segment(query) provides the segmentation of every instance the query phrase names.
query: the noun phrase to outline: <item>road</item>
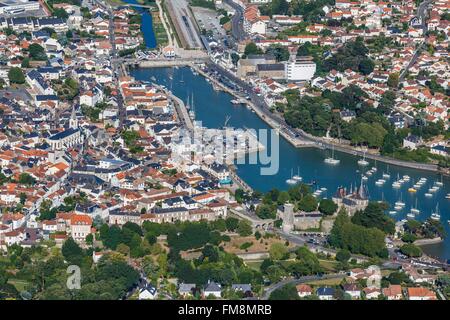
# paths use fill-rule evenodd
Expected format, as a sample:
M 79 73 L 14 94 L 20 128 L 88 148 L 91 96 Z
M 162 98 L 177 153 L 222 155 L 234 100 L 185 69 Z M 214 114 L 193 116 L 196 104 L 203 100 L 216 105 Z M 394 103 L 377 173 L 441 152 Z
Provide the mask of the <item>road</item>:
M 103 1 L 98 0 L 94 0 L 99 6 L 108 11 L 109 21 L 109 39 L 112 47 L 111 54 L 111 65 L 113 72 L 113 77 L 114 85 L 118 93 L 117 98 L 119 117 L 119 125 L 118 129 L 121 130 L 126 116 L 126 111 L 124 106 L 123 97 L 122 91 L 119 84 L 119 78 L 121 75 L 121 61 L 116 59 L 117 55 L 117 51 L 115 42 L 114 23 L 114 18 L 113 9 L 110 5 L 106 5 Z
M 427 30 L 427 26 L 426 22 L 428 6 L 432 4 L 432 0 L 426 0 L 428 1 L 423 1 L 419 6 L 417 10 L 417 17 L 421 19 L 422 23 L 421 27 L 424 35 L 424 37 Z M 422 50 L 423 46 L 425 43 L 425 41 L 422 41 L 419 46 L 414 53 L 413 56 L 410 61 L 407 65 L 405 69 L 403 70 L 402 71 L 399 77 L 399 83 L 401 83 L 404 79 L 408 71 L 416 62 Z
M 165 18 L 165 14 L 161 4 L 161 0 L 156 0 L 156 4 L 158 8 L 159 14 L 160 19 L 163 26 L 166 32 L 168 40 L 168 45 L 172 47 L 178 47 L 177 41 L 173 41 L 173 32 L 171 29 L 171 28 L 170 24 L 168 24 Z
M 264 294 L 262 298 L 264 300 L 268 300 L 272 292 L 288 284 L 292 284 L 297 285 L 301 283 L 303 283 L 320 280 L 331 279 L 336 279 L 345 277 L 345 274 L 325 274 L 327 275 L 302 276 L 304 277 L 294 278 L 289 278 L 276 283 L 272 285 L 265 289 Z
M 224 0 L 224 3 L 228 5 L 234 9 L 235 13 L 232 18 L 232 35 L 236 41 L 240 42 L 246 38 L 246 35 L 243 28 L 243 13 L 244 9 L 239 5 L 232 0 Z

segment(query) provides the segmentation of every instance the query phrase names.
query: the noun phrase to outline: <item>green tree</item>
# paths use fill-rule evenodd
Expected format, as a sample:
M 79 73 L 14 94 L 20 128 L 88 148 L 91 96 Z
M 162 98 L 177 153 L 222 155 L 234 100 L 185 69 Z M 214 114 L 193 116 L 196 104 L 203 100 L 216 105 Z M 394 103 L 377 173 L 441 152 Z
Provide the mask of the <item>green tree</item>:
M 299 297 L 296 288 L 293 284 L 288 284 L 286 285 L 273 291 L 270 295 L 269 300 L 299 300 Z
M 32 43 L 28 48 L 30 57 L 35 60 L 46 60 L 47 58 L 45 53 L 45 49 L 40 45 L 36 43 Z
M 24 68 L 30 68 L 30 59 L 27 57 L 23 59 L 21 63 L 21 67 Z
M 409 257 L 420 257 L 422 254 L 422 250 L 420 247 L 407 243 L 409 244 L 405 244 L 401 247 L 400 248 L 400 252 Z
M 72 237 L 69 237 L 64 243 L 62 247 L 61 252 L 65 259 L 67 261 L 71 264 L 77 265 L 80 266 L 82 262 L 84 256 L 83 251 L 78 244 L 74 241 Z
M 388 78 L 387 85 L 391 88 L 397 88 L 399 83 L 399 74 L 397 73 L 391 73 Z
M 288 50 L 285 46 L 277 45 L 272 45 L 266 50 L 266 54 L 270 54 L 273 55 L 278 62 L 282 61 L 286 61 L 288 60 L 290 55 Z
M 235 231 L 237 228 L 239 224 L 239 220 L 237 218 L 229 217 L 225 219 L 226 226 L 228 231 Z
M 237 232 L 238 232 L 240 236 L 248 236 L 252 234 L 252 227 L 249 221 L 245 220 L 240 220 L 237 228 Z
M 261 54 L 262 52 L 262 50 L 258 48 L 254 42 L 251 42 L 247 44 L 244 50 L 245 57 L 246 56 L 247 56 L 255 54 Z
M 290 266 L 291 272 L 298 276 L 312 275 L 318 273 L 323 272 L 323 270 L 318 259 L 316 255 L 312 252 L 305 246 L 299 247 L 296 251 L 296 262 Z
M 298 208 L 303 211 L 307 212 L 311 212 L 316 210 L 317 208 L 317 200 L 313 195 L 309 194 L 308 194 L 301 199 L 298 204 Z
M 347 263 L 348 261 L 351 257 L 351 255 L 349 251 L 345 249 L 341 250 L 339 250 L 336 254 L 336 260 L 343 263 Z
M 366 58 L 362 59 L 359 65 L 359 70 L 362 74 L 367 75 L 373 72 L 374 68 L 374 62 L 369 58 Z
M 12 83 L 21 84 L 25 83 L 25 77 L 23 72 L 21 68 L 17 67 L 11 67 L 8 73 L 8 78 L 11 84 Z
M 263 203 L 258 206 L 256 210 L 256 215 L 262 219 L 274 219 L 276 216 L 276 209 L 273 205 L 265 204 Z
M 373 202 L 369 202 L 368 206 L 362 211 L 357 211 L 351 220 L 353 223 L 364 226 L 370 228 L 374 227 L 388 234 L 393 234 L 395 231 L 395 221 L 383 212 L 388 208 L 386 203 Z
M 322 199 L 320 202 L 319 207 L 319 211 L 325 215 L 332 215 L 337 211 L 338 207 L 338 206 L 333 200 L 329 199 Z
M 288 250 L 286 246 L 282 243 L 273 243 L 269 249 L 270 259 L 275 260 L 279 260 L 286 259 L 288 256 Z
M 67 19 L 69 15 L 68 14 L 63 8 L 56 8 L 55 10 L 54 8 L 53 15 L 59 18 L 66 19 Z

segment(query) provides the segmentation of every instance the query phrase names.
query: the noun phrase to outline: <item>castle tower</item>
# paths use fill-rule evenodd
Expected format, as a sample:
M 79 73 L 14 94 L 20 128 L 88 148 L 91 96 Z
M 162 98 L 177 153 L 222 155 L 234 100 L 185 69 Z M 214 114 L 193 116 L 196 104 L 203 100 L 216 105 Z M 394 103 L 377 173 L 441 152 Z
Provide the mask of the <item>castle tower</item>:
M 284 206 L 282 228 L 284 232 L 288 233 L 294 230 L 294 205 L 290 203 L 286 203 Z

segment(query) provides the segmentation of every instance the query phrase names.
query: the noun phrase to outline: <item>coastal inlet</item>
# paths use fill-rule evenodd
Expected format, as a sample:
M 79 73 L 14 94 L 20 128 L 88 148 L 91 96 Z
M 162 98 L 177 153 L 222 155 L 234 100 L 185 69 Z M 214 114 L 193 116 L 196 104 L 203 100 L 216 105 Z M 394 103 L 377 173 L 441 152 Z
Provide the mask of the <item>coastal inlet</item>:
M 279 169 L 276 175 L 266 176 L 260 174 L 261 164 L 237 164 L 237 174 L 249 185 L 253 188 L 260 191 L 267 191 L 273 188 L 285 190 L 291 186 L 286 182 L 295 175 L 299 175 L 304 183 L 310 183 L 314 191 L 320 190 L 320 197 L 331 198 L 339 186 L 344 186 L 349 190 L 360 185 L 362 177 L 366 177 L 363 181 L 368 192 L 370 200 L 384 200 L 391 205 L 390 211 L 393 218 L 397 220 L 407 219 L 407 215 L 413 209 L 418 209 L 420 213 L 415 215 L 415 219 L 423 221 L 431 216 L 432 212 L 439 210 L 441 221 L 449 235 L 450 227 L 447 221 L 450 220 L 450 200 L 445 198 L 450 192 L 450 179 L 434 173 L 395 166 L 366 159 L 368 163 L 364 166 L 358 165 L 360 158 L 336 151 L 333 157 L 341 161 L 337 164 L 328 164 L 323 161 L 333 156 L 332 151 L 313 148 L 296 148 L 280 136 L 279 145 Z M 191 68 L 187 67 L 180 68 L 156 68 L 148 69 L 140 68 L 131 70 L 131 75 L 138 80 L 150 81 L 163 85 L 186 103 L 194 96 L 195 106 L 195 119 L 208 128 L 222 128 L 227 119 L 227 126 L 242 129 L 249 128 L 257 130 L 261 128 L 270 129 L 270 127 L 244 104 L 235 104 L 230 101 L 234 99 L 230 94 L 220 91 L 202 76 L 192 72 Z M 442 242 L 435 244 L 423 246 L 424 251 L 431 256 L 436 257 L 442 260 L 450 259 L 450 236 Z M 414 192 L 407 191 L 419 182 L 422 177 L 427 180 Z M 403 175 L 409 177 L 398 187 L 394 187 L 392 183 L 403 179 Z M 271 153 L 270 140 L 263 152 Z M 394 208 L 397 201 L 406 204 L 401 208 Z M 441 186 L 430 193 L 429 191 L 437 184 Z M 376 182 L 384 178 L 385 183 Z

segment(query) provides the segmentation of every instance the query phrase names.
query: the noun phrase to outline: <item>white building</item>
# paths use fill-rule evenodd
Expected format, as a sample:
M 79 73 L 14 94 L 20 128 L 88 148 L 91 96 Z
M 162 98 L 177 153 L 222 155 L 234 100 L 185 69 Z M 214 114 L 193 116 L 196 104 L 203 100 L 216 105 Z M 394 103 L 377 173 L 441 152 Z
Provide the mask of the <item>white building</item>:
M 151 285 L 146 285 L 146 286 L 140 289 L 139 292 L 139 300 L 154 300 L 157 296 L 157 289 Z
M 298 57 L 293 61 L 288 61 L 284 63 L 285 67 L 285 76 L 288 81 L 308 81 L 312 79 L 316 70 L 316 64 L 312 61 L 312 57 Z
M 6 14 L 11 15 L 18 14 L 30 11 L 34 11 L 39 10 L 40 6 L 40 2 L 39 1 L 17 0 L 3 0 L 1 1 L 0 2 L 0 14 Z
M 217 298 L 221 298 L 221 285 L 217 283 L 213 282 L 209 282 L 204 290 L 204 297 L 213 296 Z

